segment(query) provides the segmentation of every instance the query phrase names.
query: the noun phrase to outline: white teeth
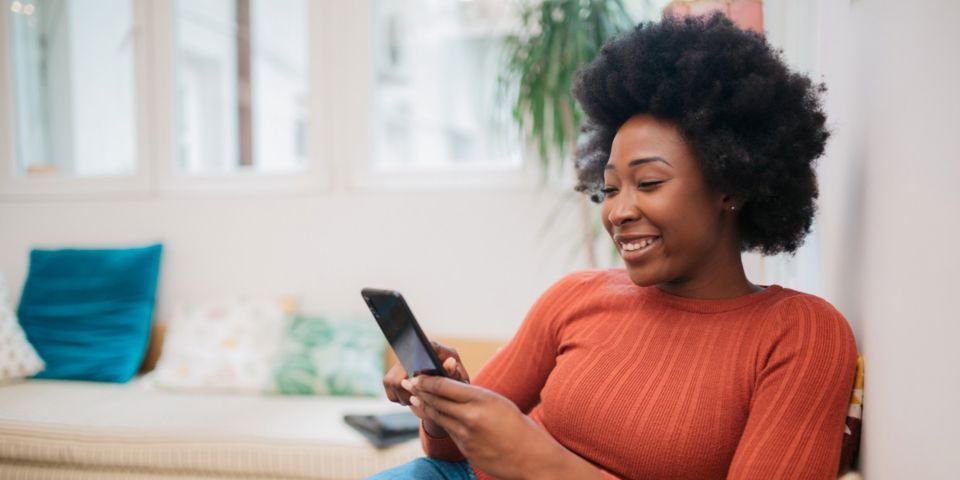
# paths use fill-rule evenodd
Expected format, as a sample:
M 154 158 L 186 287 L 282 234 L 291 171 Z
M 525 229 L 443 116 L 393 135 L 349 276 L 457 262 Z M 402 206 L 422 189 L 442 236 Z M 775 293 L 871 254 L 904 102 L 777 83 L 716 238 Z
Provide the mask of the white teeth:
M 655 238 L 646 238 L 639 241 L 632 243 L 621 243 L 623 250 L 628 251 L 633 251 L 641 249 L 647 247 L 655 241 Z

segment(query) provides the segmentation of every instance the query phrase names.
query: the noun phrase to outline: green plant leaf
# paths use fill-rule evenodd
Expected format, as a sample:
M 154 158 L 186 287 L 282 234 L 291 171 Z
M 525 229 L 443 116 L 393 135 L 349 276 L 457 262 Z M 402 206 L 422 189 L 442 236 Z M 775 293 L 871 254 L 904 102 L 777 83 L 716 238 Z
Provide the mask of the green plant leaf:
M 575 71 L 595 57 L 604 41 L 630 27 L 632 23 L 622 0 L 524 0 L 520 5 L 521 30 L 508 36 L 504 43 L 506 71 L 500 75 L 501 86 L 499 100 L 511 102 L 513 115 L 527 144 L 536 146 L 545 175 L 556 164 L 558 169 L 568 164 L 578 137 L 583 115 L 571 92 Z

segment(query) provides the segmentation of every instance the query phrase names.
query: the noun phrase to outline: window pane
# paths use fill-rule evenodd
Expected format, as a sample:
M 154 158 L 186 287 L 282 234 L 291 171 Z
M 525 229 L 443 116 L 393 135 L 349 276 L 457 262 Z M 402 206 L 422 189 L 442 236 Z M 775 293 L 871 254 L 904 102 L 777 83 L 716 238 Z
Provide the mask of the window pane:
M 379 0 L 374 3 L 374 130 L 376 138 L 374 149 L 374 168 L 379 170 L 500 169 L 517 168 L 520 164 L 518 132 L 511 120 L 509 106 L 497 103 L 497 81 L 502 61 L 502 40 L 515 24 L 513 2 L 508 0 L 443 1 L 427 0 Z
M 80 2 L 61 0 L 8 0 L 14 97 L 14 114 L 18 172 L 27 175 L 54 174 L 83 177 L 129 175 L 136 171 L 136 130 L 134 76 L 133 8 L 131 0 L 87 0 Z
M 671 0 L 624 0 L 623 4 L 626 8 L 632 20 L 636 23 L 647 21 L 658 21 L 662 16 L 662 11 L 667 5 L 671 3 Z
M 307 160 L 307 61 L 307 0 L 180 0 L 175 3 L 178 166 L 186 173 L 222 173 L 243 170 L 266 172 L 296 171 L 305 167 Z

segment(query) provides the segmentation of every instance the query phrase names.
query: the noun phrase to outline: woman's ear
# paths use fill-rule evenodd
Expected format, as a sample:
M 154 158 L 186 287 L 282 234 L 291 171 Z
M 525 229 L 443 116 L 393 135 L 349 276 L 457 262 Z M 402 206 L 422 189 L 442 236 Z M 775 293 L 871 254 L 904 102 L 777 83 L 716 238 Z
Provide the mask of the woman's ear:
M 723 194 L 721 202 L 722 204 L 722 209 L 725 211 L 729 211 L 733 212 L 737 211 L 740 207 L 740 203 L 734 198 L 726 194 Z

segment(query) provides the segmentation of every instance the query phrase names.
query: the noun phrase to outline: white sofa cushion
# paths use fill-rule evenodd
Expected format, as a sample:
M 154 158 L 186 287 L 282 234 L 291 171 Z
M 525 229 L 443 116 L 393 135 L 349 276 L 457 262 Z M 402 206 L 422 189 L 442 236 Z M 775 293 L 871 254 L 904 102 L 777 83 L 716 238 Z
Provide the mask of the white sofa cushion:
M 418 442 L 413 440 L 385 450 L 376 450 L 341 420 L 345 413 L 396 411 L 403 408 L 381 399 L 342 397 L 293 397 L 151 391 L 134 383 L 125 385 L 66 381 L 35 380 L 0 387 L 0 463 L 41 464 L 68 468 L 177 474 L 251 475 L 278 478 L 305 477 L 323 479 L 347 479 L 363 477 L 422 455 Z

